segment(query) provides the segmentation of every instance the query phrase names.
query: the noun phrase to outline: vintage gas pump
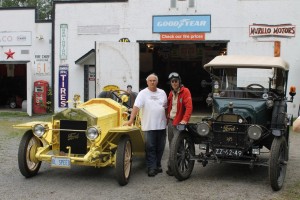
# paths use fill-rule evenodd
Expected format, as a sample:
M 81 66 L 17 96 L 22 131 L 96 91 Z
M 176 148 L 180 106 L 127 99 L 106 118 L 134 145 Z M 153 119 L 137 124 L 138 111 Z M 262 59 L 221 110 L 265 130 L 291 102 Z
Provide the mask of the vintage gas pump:
M 38 114 L 45 114 L 47 111 L 47 100 L 48 86 L 48 82 L 43 80 L 39 80 L 34 82 L 34 86 L 33 103 L 33 113 Z

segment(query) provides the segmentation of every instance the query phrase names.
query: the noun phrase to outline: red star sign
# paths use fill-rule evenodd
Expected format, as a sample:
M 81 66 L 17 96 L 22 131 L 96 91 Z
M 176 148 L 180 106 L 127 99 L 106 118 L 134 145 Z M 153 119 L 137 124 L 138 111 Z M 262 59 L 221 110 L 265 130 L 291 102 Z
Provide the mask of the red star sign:
M 15 52 L 12 52 L 10 48 L 9 51 L 4 53 L 7 55 L 7 59 L 12 58 L 13 60 L 13 56 Z

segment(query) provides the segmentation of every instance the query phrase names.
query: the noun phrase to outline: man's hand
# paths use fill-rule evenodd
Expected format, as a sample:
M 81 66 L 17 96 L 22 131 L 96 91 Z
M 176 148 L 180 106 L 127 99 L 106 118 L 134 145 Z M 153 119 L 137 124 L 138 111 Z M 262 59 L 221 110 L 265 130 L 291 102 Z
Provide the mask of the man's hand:
M 139 110 L 139 108 L 135 106 L 134 105 L 130 116 L 130 117 L 129 121 L 123 124 L 125 125 L 122 126 L 131 126 L 132 125 L 137 114 Z
M 187 122 L 183 120 L 179 122 L 179 124 L 183 124 L 186 125 L 187 123 Z
M 131 121 L 129 121 L 125 123 L 124 122 L 123 126 L 130 126 L 134 123 Z

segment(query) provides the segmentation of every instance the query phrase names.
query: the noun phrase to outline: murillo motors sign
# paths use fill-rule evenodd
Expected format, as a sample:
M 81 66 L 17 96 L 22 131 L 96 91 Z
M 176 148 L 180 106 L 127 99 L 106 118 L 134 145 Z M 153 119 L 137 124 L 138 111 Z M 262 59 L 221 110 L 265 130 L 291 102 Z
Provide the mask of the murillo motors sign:
M 179 32 L 183 33 L 188 32 L 211 32 L 211 16 L 209 15 L 181 15 L 179 16 L 175 15 L 173 16 L 153 16 L 152 24 L 153 33 L 172 33 Z
M 296 30 L 296 26 L 294 25 L 289 24 L 277 25 L 266 25 L 262 24 L 262 25 L 259 24 L 249 25 L 249 36 L 251 37 L 268 36 L 272 36 L 291 37 L 295 37 Z

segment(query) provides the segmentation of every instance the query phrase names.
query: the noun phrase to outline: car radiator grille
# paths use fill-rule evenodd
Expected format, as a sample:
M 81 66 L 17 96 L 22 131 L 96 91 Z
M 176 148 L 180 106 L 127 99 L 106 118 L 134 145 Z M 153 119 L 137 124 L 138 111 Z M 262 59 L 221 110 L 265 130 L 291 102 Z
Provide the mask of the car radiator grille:
M 236 148 L 243 149 L 246 147 L 247 137 L 248 137 L 246 132 L 248 125 L 244 124 L 235 123 L 229 122 L 231 123 L 221 122 L 214 122 L 213 125 L 213 138 L 212 142 L 215 147 L 230 148 Z
M 60 135 L 60 151 L 63 152 L 68 153 L 69 150 L 67 148 L 69 145 L 71 148 L 71 153 L 74 154 L 86 154 L 87 152 L 87 139 L 85 133 L 86 128 L 87 130 L 87 122 L 85 121 L 79 121 L 61 120 L 60 123 L 60 130 L 61 128 Z

